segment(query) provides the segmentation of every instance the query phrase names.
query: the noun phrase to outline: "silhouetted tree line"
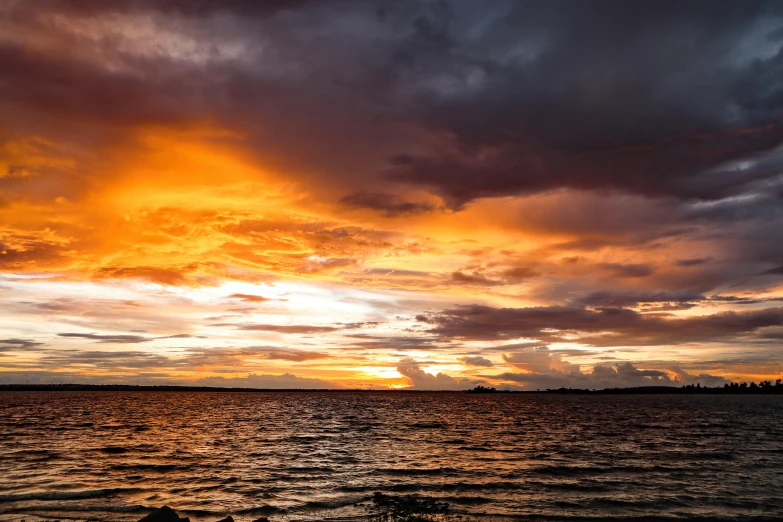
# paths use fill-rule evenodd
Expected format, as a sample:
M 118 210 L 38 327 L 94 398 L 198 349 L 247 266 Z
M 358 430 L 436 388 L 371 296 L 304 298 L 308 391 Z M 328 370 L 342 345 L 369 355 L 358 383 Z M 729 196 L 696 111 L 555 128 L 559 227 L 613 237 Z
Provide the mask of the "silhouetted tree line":
M 758 384 L 751 381 L 750 385 L 746 382 L 728 382 L 721 388 L 709 388 L 698 383 L 695 385 L 691 384 L 682 387 L 687 391 L 691 393 L 697 393 L 701 392 L 714 393 L 718 391 L 725 393 L 756 393 L 763 394 L 768 393 L 770 394 L 783 393 L 783 379 L 777 379 L 773 385 L 771 381 L 759 381 Z
M 774 384 L 768 380 L 758 382 L 727 383 L 720 387 L 711 387 L 703 386 L 699 383 L 680 387 L 668 386 L 658 386 L 594 389 L 566 388 L 539 390 L 499 390 L 493 387 L 477 386 L 466 393 L 542 393 L 575 394 L 740 394 L 783 394 L 783 379 L 777 379 Z M 397 393 L 427 393 L 423 390 L 331 389 L 275 389 L 180 386 L 108 385 L 65 384 L 0 384 L 0 391 L 125 391 L 218 392 L 308 392 L 353 393 L 357 392 L 376 393 L 382 392 Z
M 736 383 L 736 382 L 727 383 L 722 386 L 711 387 L 703 386 L 699 383 L 686 385 L 681 387 L 669 386 L 653 386 L 618 388 L 591 389 L 569 388 L 564 387 L 555 389 L 537 390 L 536 392 L 526 391 L 497 390 L 493 388 L 478 386 L 468 391 L 468 393 L 545 393 L 568 394 L 756 394 L 783 395 L 783 379 L 777 379 L 774 384 L 768 380 L 760 381 L 759 383 L 751 382 Z
M 474 388 L 469 390 L 468 389 L 468 393 L 492 393 L 497 392 L 496 388 L 492 387 L 485 387 L 481 385 L 479 385 Z

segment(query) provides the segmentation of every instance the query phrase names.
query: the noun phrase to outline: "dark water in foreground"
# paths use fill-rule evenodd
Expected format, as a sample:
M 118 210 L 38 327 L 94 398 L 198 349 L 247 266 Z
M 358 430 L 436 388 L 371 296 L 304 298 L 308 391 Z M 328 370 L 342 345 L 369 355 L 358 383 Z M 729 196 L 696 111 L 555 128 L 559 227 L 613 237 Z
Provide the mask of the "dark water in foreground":
M 0 394 L 0 520 L 37 520 L 41 517 L 83 520 L 139 520 L 147 508 L 167 504 L 196 520 L 216 520 L 219 515 L 230 514 L 245 522 L 269 514 L 271 520 L 343 519 L 367 515 L 367 502 L 375 491 L 437 498 L 450 503 L 456 513 L 538 520 L 735 520 L 783 519 L 783 397 L 745 396 L 623 396 L 473 395 L 446 393 L 262 393 L 5 392 Z

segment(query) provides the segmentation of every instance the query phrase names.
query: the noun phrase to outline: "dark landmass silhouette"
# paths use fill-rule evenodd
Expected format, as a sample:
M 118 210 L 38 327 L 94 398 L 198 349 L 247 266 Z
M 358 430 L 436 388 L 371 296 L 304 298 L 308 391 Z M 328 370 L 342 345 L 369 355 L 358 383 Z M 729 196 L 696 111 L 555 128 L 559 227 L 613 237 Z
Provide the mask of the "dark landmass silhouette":
M 727 383 L 721 387 L 703 387 L 699 384 L 682 386 L 653 386 L 594 389 L 565 388 L 538 390 L 511 390 L 497 389 L 493 387 L 477 386 L 473 389 L 461 391 L 450 391 L 451 393 L 486 394 L 730 394 L 783 395 L 783 380 L 779 379 L 774 383 L 770 381 L 733 383 Z M 381 389 L 295 389 L 236 388 L 197 386 L 105 384 L 0 384 L 0 391 L 99 391 L 166 392 L 218 392 L 222 393 L 263 392 L 285 392 L 354 393 L 358 392 L 373 393 L 441 393 L 449 391 L 404 389 L 389 390 Z
M 469 393 L 483 394 L 486 393 L 497 393 L 498 391 L 496 388 L 492 387 L 486 387 L 479 385 L 472 389 L 466 391 Z
M 783 380 L 778 378 L 774 384 L 770 381 L 750 382 L 737 383 L 733 382 L 716 387 L 702 387 L 700 383 L 681 386 L 649 386 L 637 387 L 593 389 L 563 388 L 528 391 L 497 390 L 493 387 L 478 386 L 466 392 L 474 394 L 519 393 L 590 394 L 734 394 L 783 395 Z

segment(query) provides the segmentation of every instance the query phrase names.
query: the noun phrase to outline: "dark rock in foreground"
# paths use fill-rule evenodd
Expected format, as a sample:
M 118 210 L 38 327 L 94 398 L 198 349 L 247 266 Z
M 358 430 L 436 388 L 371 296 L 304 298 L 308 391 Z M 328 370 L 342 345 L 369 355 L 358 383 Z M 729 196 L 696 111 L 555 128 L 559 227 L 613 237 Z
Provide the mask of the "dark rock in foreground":
M 174 510 L 167 506 L 164 506 L 153 511 L 140 520 L 139 522 L 190 522 L 188 517 L 180 518 Z
M 375 492 L 372 500 L 377 508 L 387 512 L 392 515 L 400 517 L 409 517 L 412 515 L 417 515 L 428 514 L 428 515 L 449 513 L 450 509 L 448 504 L 444 502 L 439 502 L 433 499 L 425 498 L 418 498 L 412 495 L 394 496 L 386 495 L 380 492 Z
M 377 510 L 386 516 L 385 520 L 404 520 L 411 522 L 418 520 L 430 520 L 426 515 L 442 515 L 451 512 L 448 504 L 434 499 L 417 497 L 410 495 L 391 496 L 376 491 L 371 500 Z M 148 514 L 137 522 L 190 522 L 189 518 L 179 516 L 174 510 L 167 506 L 163 506 Z M 281 512 L 281 510 L 272 506 L 265 506 L 254 509 L 255 514 L 264 514 Z M 233 516 L 227 516 L 215 522 L 234 522 Z M 268 517 L 262 516 L 253 520 L 252 522 L 270 522 Z M 423 514 L 426 518 L 420 518 Z

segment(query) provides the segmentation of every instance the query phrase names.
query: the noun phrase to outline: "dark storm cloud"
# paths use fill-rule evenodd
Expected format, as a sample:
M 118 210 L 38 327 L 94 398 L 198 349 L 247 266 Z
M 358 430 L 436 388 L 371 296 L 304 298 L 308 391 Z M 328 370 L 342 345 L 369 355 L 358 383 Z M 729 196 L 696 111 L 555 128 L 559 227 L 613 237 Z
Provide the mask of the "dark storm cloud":
M 207 62 L 193 64 L 172 52 L 142 53 L 138 48 L 110 48 L 118 42 L 108 37 L 100 48 L 122 67 L 104 68 L 97 63 L 54 56 L 5 42 L 0 50 L 0 61 L 5 77 L 0 94 L 17 108 L 106 124 L 183 124 L 208 118 L 247 132 L 250 145 L 303 167 L 328 170 L 330 182 L 344 188 L 343 204 L 374 209 L 390 216 L 431 211 L 430 206 L 370 188 L 378 185 L 376 176 L 433 190 L 455 208 L 479 197 L 540 192 L 560 187 L 627 191 L 650 196 L 714 199 L 740 193 L 780 173 L 771 151 L 783 139 L 783 97 L 780 4 L 773 2 L 652 1 L 546 2 L 359 2 L 74 2 L 41 0 L 15 3 L 8 17 L 30 31 L 50 29 L 45 15 L 50 12 L 92 21 L 113 13 L 142 15 L 204 44 Z M 243 56 L 217 60 L 214 50 L 231 38 L 246 50 Z
M 635 307 L 641 304 L 675 303 L 681 305 L 687 305 L 704 300 L 706 298 L 701 294 L 689 292 L 659 292 L 647 293 L 619 292 L 600 291 L 590 293 L 573 300 L 574 304 L 593 307 Z
M 767 339 L 779 340 L 783 341 L 783 328 L 779 329 L 771 329 L 763 333 L 760 337 Z
M 132 0 L 115 4 L 101 0 L 39 0 L 40 7 L 78 14 L 98 14 L 108 11 L 158 11 L 183 14 L 187 16 L 207 16 L 222 12 L 227 12 L 245 16 L 253 16 L 266 17 L 282 11 L 298 8 L 313 0 L 265 0 L 261 2 L 253 0 Z
M 609 263 L 602 263 L 597 265 L 598 268 L 609 271 L 615 276 L 621 278 L 642 278 L 652 275 L 656 270 L 648 264 L 631 264 Z
M 746 304 L 755 304 L 783 300 L 783 297 L 779 297 L 757 298 L 737 296 L 727 295 L 718 295 L 714 296 L 706 297 L 706 301 L 712 303 Z
M 360 192 L 345 196 L 339 201 L 347 207 L 352 208 L 365 208 L 380 211 L 387 217 L 395 217 L 401 215 L 413 215 L 429 213 L 433 212 L 436 208 L 433 204 L 406 201 L 395 195 L 383 193 Z
M 783 216 L 783 208 L 778 200 L 763 194 L 752 194 L 741 197 L 729 198 L 713 202 L 692 204 L 687 206 L 681 217 L 685 221 L 718 224 L 740 223 L 749 221 L 768 222 L 779 221 Z
M 421 123 L 451 139 L 441 150 L 399 154 L 391 163 L 393 178 L 434 188 L 458 205 L 477 197 L 536 192 L 557 187 L 623 190 L 654 196 L 717 198 L 739 192 L 746 183 L 778 173 L 732 172 L 722 176 L 699 176 L 727 162 L 772 149 L 783 137 L 778 122 L 781 112 L 781 68 L 779 7 L 772 3 L 656 2 L 605 1 L 594 3 L 513 3 L 486 25 L 486 30 L 468 41 L 456 31 L 463 11 L 449 3 L 442 16 L 423 20 L 416 34 L 424 50 L 394 64 L 403 71 L 418 66 L 419 76 L 405 77 L 423 86 L 410 101 Z
M 689 267 L 702 265 L 707 263 L 712 260 L 709 258 L 689 258 L 685 259 L 680 259 L 675 262 L 675 265 L 681 267 Z
M 118 185 L 123 163 L 158 147 L 143 141 L 147 133 L 186 139 L 208 127 L 207 138 L 255 169 L 277 175 L 313 200 L 313 216 L 334 202 L 346 210 L 366 209 L 391 219 L 446 221 L 443 211 L 459 210 L 479 198 L 537 194 L 501 226 L 558 242 L 537 259 L 492 259 L 497 254 L 483 250 L 469 266 L 446 264 L 426 272 L 372 268 L 361 273 L 420 289 L 458 285 L 463 293 L 495 290 L 542 276 L 541 302 L 562 302 L 569 306 L 513 309 L 463 307 L 422 316 L 430 336 L 415 328 L 409 337 L 348 335 L 355 348 L 438 351 L 454 339 L 498 340 L 528 337 L 552 342 L 573 331 L 580 342 L 599 346 L 676 344 L 713 341 L 772 342 L 780 338 L 780 308 L 678 318 L 663 313 L 698 305 L 758 305 L 753 291 L 772 291 L 783 275 L 783 204 L 783 30 L 781 3 L 756 0 L 737 2 L 650 0 L 544 1 L 346 1 L 28 0 L 0 7 L 0 156 L 30 136 L 37 137 L 27 158 L 0 159 L 0 209 L 23 201 L 93 205 L 95 187 Z M 273 272 L 302 275 L 351 270 L 376 255 L 420 254 L 424 247 L 392 232 L 325 221 L 274 219 L 218 212 L 213 215 L 182 214 L 182 223 L 210 222 L 208 230 L 227 235 L 219 250 L 232 260 Z M 57 234 L 0 231 L 0 269 L 53 270 L 95 241 L 85 232 L 47 221 L 35 226 Z M 132 278 L 168 285 L 196 284 L 201 267 L 172 260 L 160 266 L 103 264 L 90 274 L 96 279 Z M 241 356 L 302 362 L 321 354 L 270 349 L 189 355 L 227 365 Z M 229 324 L 238 330 L 307 335 L 349 330 L 351 326 Z M 519 347 L 507 349 L 506 364 L 566 364 L 543 350 L 530 354 Z M 64 333 L 61 337 L 105 343 L 143 343 L 161 337 Z M 401 364 L 411 382 L 454 385 L 449 376 L 431 376 L 418 363 Z M 166 231 L 177 215 L 162 209 L 148 215 L 154 228 Z M 487 210 L 486 220 L 494 222 L 506 211 L 507 200 Z M 244 303 L 262 303 L 262 296 L 235 294 L 226 297 Z M 138 259 L 113 252 L 100 252 L 102 260 Z M 704 297 L 730 286 L 737 296 Z M 54 303 L 48 312 L 65 312 L 70 303 Z M 654 377 L 612 367 L 637 380 Z M 661 246 L 677 244 L 669 254 L 653 255 Z M 141 239 L 118 237 L 122 248 Z M 49 211 L 66 218 L 65 206 Z
M 594 346 L 644 346 L 673 345 L 698 342 L 735 341 L 752 338 L 766 328 L 783 326 L 783 308 L 768 308 L 739 312 L 726 312 L 709 315 L 675 318 L 659 314 L 644 314 L 625 308 L 597 308 L 593 310 L 583 308 L 558 306 L 523 308 L 495 308 L 471 304 L 416 318 L 431 325 L 429 332 L 446 339 L 485 340 L 497 340 L 519 338 L 529 338 L 554 341 L 565 340 L 564 335 L 569 333 L 578 336 L 578 342 Z
M 762 274 L 767 275 L 783 275 L 783 265 L 781 265 L 764 271 Z

